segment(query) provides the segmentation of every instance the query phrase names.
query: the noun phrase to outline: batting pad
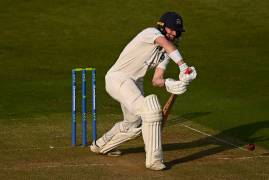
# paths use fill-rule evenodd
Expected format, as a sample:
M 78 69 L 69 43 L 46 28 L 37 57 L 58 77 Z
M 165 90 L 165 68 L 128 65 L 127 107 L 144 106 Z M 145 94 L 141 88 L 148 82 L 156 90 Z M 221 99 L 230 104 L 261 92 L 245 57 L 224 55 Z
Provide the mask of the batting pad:
M 134 128 L 130 129 L 126 132 L 121 132 L 117 134 L 109 141 L 103 146 L 100 152 L 100 153 L 104 154 L 115 148 L 120 145 L 120 144 L 129 140 L 134 139 L 140 135 L 141 133 L 141 127 L 139 128 Z
M 149 168 L 156 162 L 158 161 L 162 162 L 163 158 L 162 148 L 161 137 L 161 124 L 162 116 L 160 104 L 156 95 L 150 95 L 145 98 L 145 106 L 143 107 L 142 120 L 142 133 L 145 146 L 146 156 L 146 167 Z
M 163 159 L 162 149 L 161 138 L 161 123 L 159 122 L 155 122 L 151 123 L 143 123 L 142 126 L 142 131 L 143 139 L 145 144 L 146 158 L 146 167 L 148 168 L 157 161 L 162 161 Z

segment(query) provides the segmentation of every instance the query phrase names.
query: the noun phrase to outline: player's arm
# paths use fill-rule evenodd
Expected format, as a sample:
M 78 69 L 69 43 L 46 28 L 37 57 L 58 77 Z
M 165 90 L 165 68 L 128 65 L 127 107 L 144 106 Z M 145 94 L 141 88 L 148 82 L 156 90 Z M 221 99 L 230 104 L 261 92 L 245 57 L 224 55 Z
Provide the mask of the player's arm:
M 190 82 L 194 79 L 195 79 L 197 74 L 195 69 L 194 67 L 190 67 L 189 69 L 188 65 L 183 61 L 183 59 L 181 55 L 175 46 L 168 40 L 163 36 L 160 36 L 155 39 L 155 43 L 164 48 L 166 52 L 170 58 L 172 60 L 178 65 L 180 70 L 179 79 L 189 83 Z M 190 72 L 192 73 L 189 73 Z
M 155 70 L 152 81 L 153 86 L 162 87 L 165 85 L 164 72 L 166 71 L 162 68 L 157 67 Z
M 170 78 L 164 79 L 164 75 L 165 69 L 161 67 L 157 67 L 155 70 L 154 75 L 152 81 L 153 85 L 158 87 L 162 87 L 165 86 L 167 91 L 173 94 L 183 94 L 187 89 L 187 83 L 181 81 L 177 81 L 173 79 Z
M 183 65 L 184 63 L 183 59 L 176 47 L 169 41 L 164 37 L 162 36 L 160 36 L 155 39 L 155 43 L 164 48 L 167 53 L 172 60 L 179 66 Z
M 169 78 L 164 79 L 164 76 L 166 68 L 169 62 L 169 59 L 166 54 L 165 57 L 163 61 L 159 64 L 158 65 L 155 70 L 152 81 L 153 86 L 161 87 L 165 86 L 166 90 L 171 93 L 174 94 L 183 94 L 187 89 L 187 87 L 185 87 L 189 84 L 182 81 L 176 80 Z

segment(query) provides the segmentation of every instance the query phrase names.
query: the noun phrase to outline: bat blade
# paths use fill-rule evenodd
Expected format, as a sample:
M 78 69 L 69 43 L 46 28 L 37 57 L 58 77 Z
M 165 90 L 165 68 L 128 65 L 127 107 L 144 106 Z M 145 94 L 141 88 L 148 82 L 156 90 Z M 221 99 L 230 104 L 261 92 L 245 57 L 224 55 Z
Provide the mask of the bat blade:
M 177 95 L 173 94 L 172 93 L 164 106 L 162 111 L 163 115 L 163 119 L 162 126 L 165 124 L 168 118 L 168 116 L 172 106 L 174 103 L 177 97 Z

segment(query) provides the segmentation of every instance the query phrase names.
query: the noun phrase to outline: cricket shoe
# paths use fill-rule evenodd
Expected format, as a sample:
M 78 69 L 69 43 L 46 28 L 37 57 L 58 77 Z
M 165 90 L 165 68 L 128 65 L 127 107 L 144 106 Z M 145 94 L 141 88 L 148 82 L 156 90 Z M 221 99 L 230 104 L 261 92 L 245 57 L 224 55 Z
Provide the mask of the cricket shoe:
M 101 148 L 95 143 L 97 142 L 93 142 L 90 146 L 90 150 L 95 153 L 98 154 L 100 154 Z
M 163 161 L 155 161 L 153 164 L 148 166 L 147 164 L 146 168 L 157 171 L 163 170 L 167 167 L 161 162 Z
M 101 149 L 103 149 L 99 147 L 96 143 L 97 142 L 93 142 L 90 146 L 90 150 L 95 153 L 98 154 L 100 154 L 110 156 L 119 156 L 123 153 L 122 152 L 116 149 L 112 149 L 112 150 L 106 153 L 101 153 Z

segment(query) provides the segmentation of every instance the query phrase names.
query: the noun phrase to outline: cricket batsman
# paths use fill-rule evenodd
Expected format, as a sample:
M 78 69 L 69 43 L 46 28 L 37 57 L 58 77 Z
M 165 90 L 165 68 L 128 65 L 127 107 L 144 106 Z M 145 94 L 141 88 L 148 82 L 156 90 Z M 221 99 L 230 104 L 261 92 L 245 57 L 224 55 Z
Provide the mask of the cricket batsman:
M 163 120 L 161 106 L 157 96 L 153 94 L 144 97 L 143 86 L 143 78 L 148 71 L 155 68 L 154 75 L 152 81 L 153 86 L 161 87 L 165 87 L 168 92 L 174 94 L 182 94 L 187 91 L 187 86 L 192 80 L 196 78 L 197 73 L 194 67 L 189 67 L 184 61 L 179 51 L 174 44 L 184 31 L 183 24 L 183 20 L 181 16 L 175 12 L 166 12 L 161 17 L 156 27 L 150 27 L 143 30 L 127 44 L 121 53 L 115 64 L 110 68 L 105 77 L 106 90 L 110 96 L 120 103 L 123 114 L 123 120 L 118 122 L 107 132 L 89 147 L 93 153 L 104 154 L 111 152 L 122 143 L 137 137 L 142 133 L 143 139 L 145 145 L 146 159 L 145 163 L 146 167 L 152 170 L 162 170 L 166 168 L 163 158 L 161 132 L 162 118 Z M 167 65 L 171 59 L 178 66 L 180 71 L 178 81 L 170 78 L 164 79 L 164 75 Z M 186 71 L 191 72 L 187 75 Z

